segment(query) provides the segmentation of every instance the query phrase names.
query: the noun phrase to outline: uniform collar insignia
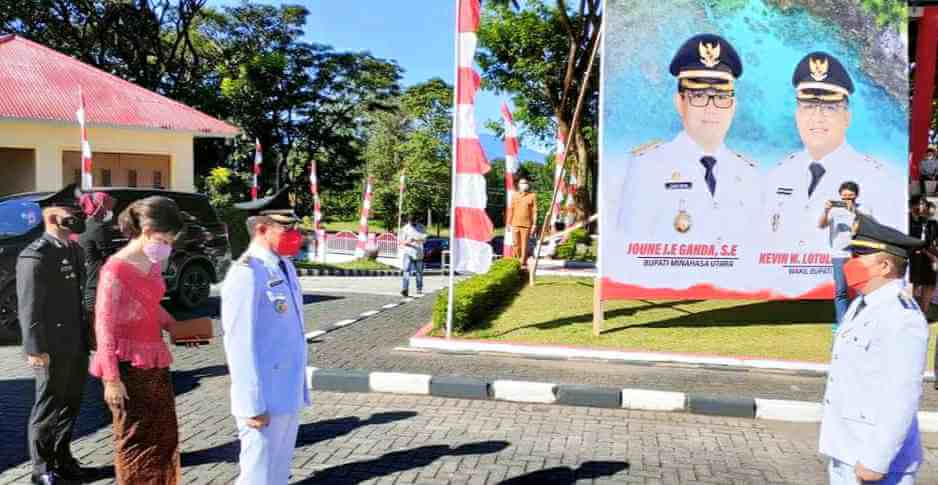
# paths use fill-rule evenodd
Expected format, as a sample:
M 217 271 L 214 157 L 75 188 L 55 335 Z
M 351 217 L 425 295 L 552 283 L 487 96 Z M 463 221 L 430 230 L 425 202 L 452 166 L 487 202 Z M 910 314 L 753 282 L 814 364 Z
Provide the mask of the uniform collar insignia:
M 828 76 L 829 62 L 828 58 L 811 58 L 809 62 L 812 79 L 819 82 L 824 81 Z
M 719 41 L 714 44 L 700 42 L 698 46 L 698 51 L 700 56 L 700 60 L 703 65 L 709 68 L 715 68 L 720 62 L 720 56 L 721 50 Z

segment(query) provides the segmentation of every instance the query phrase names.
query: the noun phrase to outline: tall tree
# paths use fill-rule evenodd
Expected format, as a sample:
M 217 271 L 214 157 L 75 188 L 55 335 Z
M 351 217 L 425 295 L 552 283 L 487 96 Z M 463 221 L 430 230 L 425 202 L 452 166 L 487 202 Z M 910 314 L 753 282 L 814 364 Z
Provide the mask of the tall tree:
M 578 8 L 573 8 L 564 0 L 519 2 L 515 0 L 494 0 L 487 3 L 479 31 L 480 49 L 478 59 L 486 85 L 498 92 L 510 94 L 515 107 L 514 118 L 527 128 L 528 133 L 545 141 L 552 141 L 558 130 L 568 134 L 572 125 L 577 100 L 594 46 L 599 42 L 599 32 L 602 21 L 602 2 L 598 0 L 580 0 Z M 593 213 L 595 206 L 597 161 L 598 93 L 598 63 L 587 81 L 587 94 L 579 122 L 572 139 L 570 167 L 581 183 L 581 191 L 576 196 L 581 217 Z

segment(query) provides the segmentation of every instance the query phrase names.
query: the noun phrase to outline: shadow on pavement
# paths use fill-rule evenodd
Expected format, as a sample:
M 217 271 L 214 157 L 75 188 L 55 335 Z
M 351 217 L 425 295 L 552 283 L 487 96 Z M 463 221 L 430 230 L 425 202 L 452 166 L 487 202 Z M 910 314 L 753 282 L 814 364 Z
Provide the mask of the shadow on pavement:
M 29 416 L 35 396 L 35 381 L 30 378 L 0 380 L 0 436 L 4 442 L 0 449 L 0 470 L 11 468 L 29 460 L 27 445 L 27 435 Z M 89 376 L 86 383 L 80 414 L 73 432 L 73 440 L 95 432 L 111 423 L 111 414 L 103 400 L 103 393 L 100 381 Z
M 590 461 L 582 463 L 576 470 L 568 467 L 556 467 L 532 472 L 502 481 L 499 485 L 522 485 L 529 484 L 572 485 L 581 480 L 592 480 L 614 475 L 629 468 L 629 464 L 625 462 L 607 461 Z
M 192 391 L 198 388 L 202 379 L 207 378 L 224 376 L 228 374 L 227 366 L 223 365 L 216 365 L 197 369 L 177 371 L 172 372 L 173 383 L 176 397 Z
M 347 417 L 330 420 L 323 420 L 301 425 L 298 431 L 296 449 L 343 436 L 359 428 L 372 425 L 386 424 L 415 417 L 418 413 L 410 411 L 377 413 L 364 420 L 357 417 Z M 237 463 L 240 451 L 240 442 L 236 440 L 222 445 L 191 452 L 183 453 L 181 459 L 183 467 L 225 462 L 230 463 Z
M 355 462 L 336 466 L 317 472 L 314 476 L 295 483 L 300 484 L 317 484 L 321 483 L 336 484 L 357 484 L 396 473 L 424 467 L 445 456 L 457 456 L 480 455 L 497 453 L 507 448 L 510 444 L 505 441 L 485 441 L 452 447 L 445 445 L 432 445 L 388 453 L 376 459 Z

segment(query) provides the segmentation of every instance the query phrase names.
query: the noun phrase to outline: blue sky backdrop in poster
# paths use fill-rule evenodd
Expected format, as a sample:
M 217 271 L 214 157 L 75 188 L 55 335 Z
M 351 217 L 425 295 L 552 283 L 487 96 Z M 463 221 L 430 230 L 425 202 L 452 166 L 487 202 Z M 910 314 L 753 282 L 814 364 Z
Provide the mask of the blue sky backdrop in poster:
M 736 86 L 737 112 L 726 141 L 727 146 L 758 162 L 762 172 L 774 166 L 781 158 L 802 148 L 794 120 L 795 101 L 791 78 L 796 64 L 807 53 L 818 50 L 826 51 L 840 59 L 853 79 L 857 90 L 851 98 L 852 122 L 846 138 L 856 149 L 889 164 L 899 175 L 907 172 L 908 131 L 907 88 L 884 78 L 882 73 L 895 73 L 904 80 L 907 67 L 905 32 L 867 40 L 876 43 L 878 49 L 892 53 L 891 57 L 874 59 L 851 41 L 850 35 L 857 35 L 856 27 L 842 17 L 817 15 L 800 6 L 799 0 L 680 0 L 637 2 L 630 0 L 607 0 L 604 81 L 603 157 L 606 163 L 623 163 L 632 148 L 654 140 L 668 141 L 682 129 L 672 101 L 677 81 L 667 70 L 673 54 L 686 39 L 700 32 L 718 33 L 732 43 L 742 59 L 744 71 Z M 838 0 L 856 5 L 860 0 Z M 860 66 L 871 66 L 872 73 Z

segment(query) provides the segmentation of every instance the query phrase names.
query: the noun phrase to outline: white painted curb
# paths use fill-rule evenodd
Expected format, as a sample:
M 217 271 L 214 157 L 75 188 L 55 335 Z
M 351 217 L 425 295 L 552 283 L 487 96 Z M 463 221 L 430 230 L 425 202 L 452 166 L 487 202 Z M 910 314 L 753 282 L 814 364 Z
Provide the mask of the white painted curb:
M 313 374 L 319 369 L 311 366 L 307 366 L 306 369 L 306 374 L 307 386 L 310 391 L 311 392 L 313 386 L 312 384 L 312 380 Z
M 493 395 L 495 399 L 508 401 L 551 404 L 556 402 L 555 384 L 519 381 L 501 380 L 497 380 L 492 383 Z
M 686 397 L 684 393 L 677 392 L 659 391 L 635 389 L 622 389 L 622 407 L 626 409 L 656 411 L 682 411 L 685 409 Z
M 307 332 L 305 335 L 306 340 L 310 340 L 318 337 L 325 334 L 327 332 L 320 330 L 315 331 Z
M 819 403 L 800 401 L 764 399 L 755 398 L 756 410 L 756 419 L 776 420 L 780 421 L 812 423 L 820 422 L 823 415 L 823 406 Z
M 360 318 L 365 318 L 376 315 L 381 312 L 380 311 L 374 310 L 370 311 L 367 311 L 360 314 Z
M 369 374 L 369 385 L 372 390 L 376 392 L 399 394 L 416 394 L 429 395 L 431 375 L 396 373 L 374 372 Z
M 335 323 L 334 326 L 337 327 L 343 327 L 354 323 L 358 321 L 357 319 L 346 319 L 348 320 L 343 320 Z
M 938 432 L 938 412 L 919 412 L 918 414 L 919 428 L 921 432 L 929 432 L 934 433 Z

